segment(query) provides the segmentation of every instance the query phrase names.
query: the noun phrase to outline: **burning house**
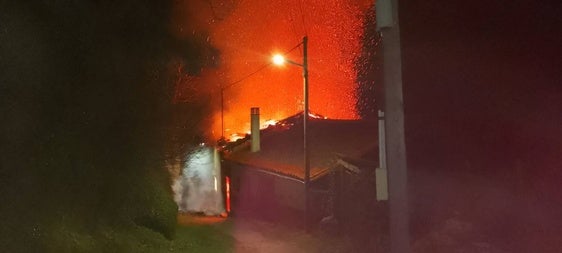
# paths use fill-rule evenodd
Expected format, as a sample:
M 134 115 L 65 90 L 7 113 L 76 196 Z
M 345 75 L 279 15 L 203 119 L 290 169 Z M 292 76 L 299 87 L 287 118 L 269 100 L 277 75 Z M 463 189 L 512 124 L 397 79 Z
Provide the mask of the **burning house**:
M 296 224 L 302 224 L 305 207 L 305 181 L 302 112 L 271 125 L 261 131 L 252 133 L 254 140 L 253 144 L 250 136 L 224 147 L 223 166 L 229 185 L 229 194 L 233 213 L 249 213 L 269 219 Z M 344 223 L 353 221 L 345 217 L 352 215 L 364 215 L 368 203 L 376 204 L 375 173 L 378 163 L 377 122 L 360 120 L 333 120 L 311 114 L 308 121 L 310 176 L 308 204 L 309 218 L 312 224 L 318 224 L 322 218 L 330 217 Z M 344 210 L 340 207 L 351 207 L 361 212 L 355 213 Z

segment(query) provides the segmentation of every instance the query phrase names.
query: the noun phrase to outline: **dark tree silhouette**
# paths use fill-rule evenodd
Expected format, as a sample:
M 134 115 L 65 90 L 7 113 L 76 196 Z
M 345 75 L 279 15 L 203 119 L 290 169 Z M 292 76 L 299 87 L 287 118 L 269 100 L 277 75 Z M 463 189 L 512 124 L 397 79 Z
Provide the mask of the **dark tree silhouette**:
M 212 51 L 212 47 L 197 39 L 184 39 L 186 47 L 180 55 L 177 42 L 169 33 L 169 16 L 171 1 L 126 1 L 0 1 L 0 117 L 3 122 L 0 128 L 0 217 L 0 244 L 4 250 L 12 252 L 33 252 L 58 251 L 59 247 L 70 248 L 71 241 L 58 241 L 52 238 L 65 233 L 93 233 L 102 226 L 119 227 L 134 224 L 148 227 L 171 238 L 174 232 L 176 208 L 168 191 L 168 176 L 163 164 L 165 147 L 168 135 L 164 131 L 176 110 L 173 104 L 174 78 L 169 69 L 171 59 L 178 57 L 189 63 L 183 71 L 196 74 L 207 62 L 197 49 L 204 48 Z M 198 128 L 184 128 L 184 136 L 198 136 Z M 187 116 L 196 126 L 202 119 L 202 115 L 194 113 Z
M 379 34 L 376 30 L 376 17 L 374 8 L 369 8 L 364 16 L 363 27 L 363 32 L 361 40 L 362 44 L 361 53 L 355 62 L 355 67 L 357 74 L 356 79 L 358 83 L 357 98 L 356 107 L 359 114 L 362 118 L 373 118 L 377 117 L 377 109 L 382 107 L 383 103 L 382 84 L 382 55 L 379 49 L 381 39 Z

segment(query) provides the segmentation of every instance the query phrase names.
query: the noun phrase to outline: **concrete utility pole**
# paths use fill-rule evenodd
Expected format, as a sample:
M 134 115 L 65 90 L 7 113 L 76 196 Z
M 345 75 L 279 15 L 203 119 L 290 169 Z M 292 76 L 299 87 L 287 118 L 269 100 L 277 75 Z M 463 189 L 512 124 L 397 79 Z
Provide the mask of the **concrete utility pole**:
M 377 24 L 377 29 L 382 33 L 384 64 L 385 109 L 386 151 L 388 171 L 389 195 L 389 209 L 391 253 L 410 253 L 408 198 L 406 153 L 405 146 L 404 119 L 400 40 L 400 35 L 398 9 L 398 0 L 378 0 L 376 8 Z

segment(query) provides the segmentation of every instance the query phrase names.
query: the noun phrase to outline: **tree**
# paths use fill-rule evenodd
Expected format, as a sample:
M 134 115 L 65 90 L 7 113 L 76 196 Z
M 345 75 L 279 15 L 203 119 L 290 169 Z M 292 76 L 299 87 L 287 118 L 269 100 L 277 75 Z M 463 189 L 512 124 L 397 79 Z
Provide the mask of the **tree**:
M 2 1 L 0 19 L 0 111 L 3 122 L 1 128 L 0 215 L 11 219 L 2 219 L 0 226 L 0 245 L 8 251 L 16 252 L 27 251 L 43 252 L 71 246 L 79 235 L 94 234 L 103 227 L 117 228 L 141 225 L 158 231 L 171 239 L 175 225 L 176 208 L 168 191 L 168 175 L 163 165 L 166 137 L 165 128 L 174 109 L 172 104 L 174 81 L 168 70 L 169 63 L 177 54 L 174 38 L 168 34 L 170 1 L 140 1 L 126 0 L 122 1 Z M 182 56 L 190 62 L 185 71 L 194 73 L 204 64 L 197 55 L 187 53 Z M 201 47 L 202 41 L 194 39 L 189 47 Z M 198 135 L 196 129 L 185 129 L 187 135 Z M 202 116 L 193 114 L 191 120 L 199 123 Z
M 355 69 L 357 73 L 356 79 L 358 84 L 356 108 L 360 116 L 365 119 L 377 117 L 377 109 L 382 107 L 383 103 L 382 80 L 382 58 L 379 52 L 381 41 L 380 35 L 376 30 L 376 17 L 374 8 L 369 8 L 364 15 L 361 53 L 355 62 Z

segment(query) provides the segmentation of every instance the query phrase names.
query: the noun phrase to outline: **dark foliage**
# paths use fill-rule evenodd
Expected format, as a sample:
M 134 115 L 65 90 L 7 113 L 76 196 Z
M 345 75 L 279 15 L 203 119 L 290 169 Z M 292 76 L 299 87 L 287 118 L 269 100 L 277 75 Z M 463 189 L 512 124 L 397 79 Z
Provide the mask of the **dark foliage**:
M 377 110 L 383 107 L 382 79 L 382 56 L 381 39 L 379 34 L 376 30 L 376 17 L 374 8 L 369 8 L 364 16 L 363 27 L 363 32 L 361 40 L 362 46 L 361 53 L 355 62 L 355 67 L 357 75 L 356 79 L 358 84 L 356 108 L 360 116 L 365 119 L 377 117 Z
M 170 59 L 177 53 L 176 43 L 168 34 L 170 3 L 166 1 L 64 1 L 26 1 L 0 2 L 0 117 L 3 121 L 0 127 L 0 216 L 4 218 L 0 224 L 1 249 L 11 251 L 45 251 L 54 233 L 64 228 L 79 233 L 94 233 L 102 224 L 111 226 L 139 224 L 148 226 L 171 238 L 175 225 L 175 206 L 167 189 L 168 178 L 163 166 L 166 135 L 164 130 L 176 109 L 171 104 L 174 80 L 168 68 Z M 196 73 L 205 63 L 196 53 L 198 48 L 210 48 L 197 39 L 188 43 L 187 54 L 180 55 L 188 63 L 186 73 Z M 191 136 L 197 135 L 196 128 L 187 129 L 181 134 Z M 200 122 L 201 115 L 192 114 L 191 122 Z

